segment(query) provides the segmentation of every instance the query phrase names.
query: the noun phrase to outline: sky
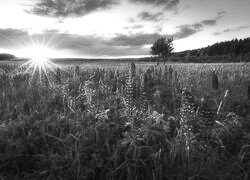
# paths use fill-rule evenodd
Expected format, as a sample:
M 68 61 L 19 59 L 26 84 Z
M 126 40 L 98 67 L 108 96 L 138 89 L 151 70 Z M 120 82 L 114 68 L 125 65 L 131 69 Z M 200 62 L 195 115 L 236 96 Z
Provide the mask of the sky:
M 173 37 L 174 41 L 173 43 L 175 52 L 204 47 L 220 41 L 230 40 L 234 38 L 243 38 L 250 37 L 250 0 L 0 0 L 0 53 L 11 53 L 17 56 L 24 57 L 31 52 L 34 45 L 40 47 L 46 47 L 48 56 L 53 57 L 75 57 L 96 58 L 127 57 L 140 57 L 150 55 L 150 48 L 155 40 L 162 36 Z

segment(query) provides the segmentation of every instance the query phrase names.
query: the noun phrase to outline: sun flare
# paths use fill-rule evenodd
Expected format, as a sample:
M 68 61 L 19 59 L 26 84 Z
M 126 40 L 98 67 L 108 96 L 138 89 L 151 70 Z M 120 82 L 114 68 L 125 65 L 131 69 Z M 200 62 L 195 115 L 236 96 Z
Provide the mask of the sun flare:
M 29 55 L 32 61 L 33 61 L 39 64 L 43 64 L 44 62 L 48 61 L 51 54 L 49 49 L 47 47 L 39 46 L 34 46 L 28 49 L 30 55 Z
M 32 72 L 32 76 L 33 76 L 37 73 L 39 75 L 40 79 L 41 80 L 43 76 L 49 77 L 48 76 L 48 71 L 53 71 L 54 73 L 54 68 L 55 64 L 50 61 L 50 57 L 53 57 L 53 49 L 48 47 L 41 44 L 35 44 L 30 47 L 28 47 L 24 50 L 23 54 L 24 52 L 27 56 L 29 60 L 21 66 L 27 66 L 25 72 Z

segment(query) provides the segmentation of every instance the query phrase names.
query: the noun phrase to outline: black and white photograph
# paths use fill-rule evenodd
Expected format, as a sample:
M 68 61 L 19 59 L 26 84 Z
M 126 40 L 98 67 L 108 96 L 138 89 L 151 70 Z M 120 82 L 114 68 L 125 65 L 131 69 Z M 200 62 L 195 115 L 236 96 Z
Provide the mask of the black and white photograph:
M 0 180 L 250 180 L 250 0 L 0 0 Z

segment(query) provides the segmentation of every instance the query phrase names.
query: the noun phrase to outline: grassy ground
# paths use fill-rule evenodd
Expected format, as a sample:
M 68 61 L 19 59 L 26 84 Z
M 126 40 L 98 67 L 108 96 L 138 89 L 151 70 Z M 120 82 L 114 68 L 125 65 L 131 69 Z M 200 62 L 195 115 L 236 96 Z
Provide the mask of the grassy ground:
M 0 175 L 2 179 L 125 179 L 179 179 L 249 179 L 250 167 L 250 109 L 248 97 L 250 64 L 171 64 L 156 66 L 149 64 L 136 64 L 136 68 L 131 64 L 103 64 L 65 65 L 55 66 L 55 73 L 49 72 L 47 77 L 43 73 L 40 78 L 38 72 L 31 76 L 32 71 L 24 73 L 25 67 L 21 68 L 17 65 L 0 64 Z

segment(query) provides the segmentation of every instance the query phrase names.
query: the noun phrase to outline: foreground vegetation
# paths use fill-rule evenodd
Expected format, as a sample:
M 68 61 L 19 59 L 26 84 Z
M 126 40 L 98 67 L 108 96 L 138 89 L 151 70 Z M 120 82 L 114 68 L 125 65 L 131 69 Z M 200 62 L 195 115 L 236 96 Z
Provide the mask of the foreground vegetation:
M 127 67 L 110 67 L 104 68 L 92 67 L 66 66 L 57 68 L 55 73 L 51 72 L 46 75 L 35 72 L 32 77 L 31 72 L 24 73 L 26 67 L 20 68 L 15 65 L 0 65 L 0 179 L 128 179 L 153 179 L 174 179 L 178 180 L 189 179 L 249 179 L 250 169 L 250 139 L 249 84 L 249 65 L 218 65 L 190 66 L 180 65 L 157 67 L 142 65 L 137 67 L 132 63 Z

